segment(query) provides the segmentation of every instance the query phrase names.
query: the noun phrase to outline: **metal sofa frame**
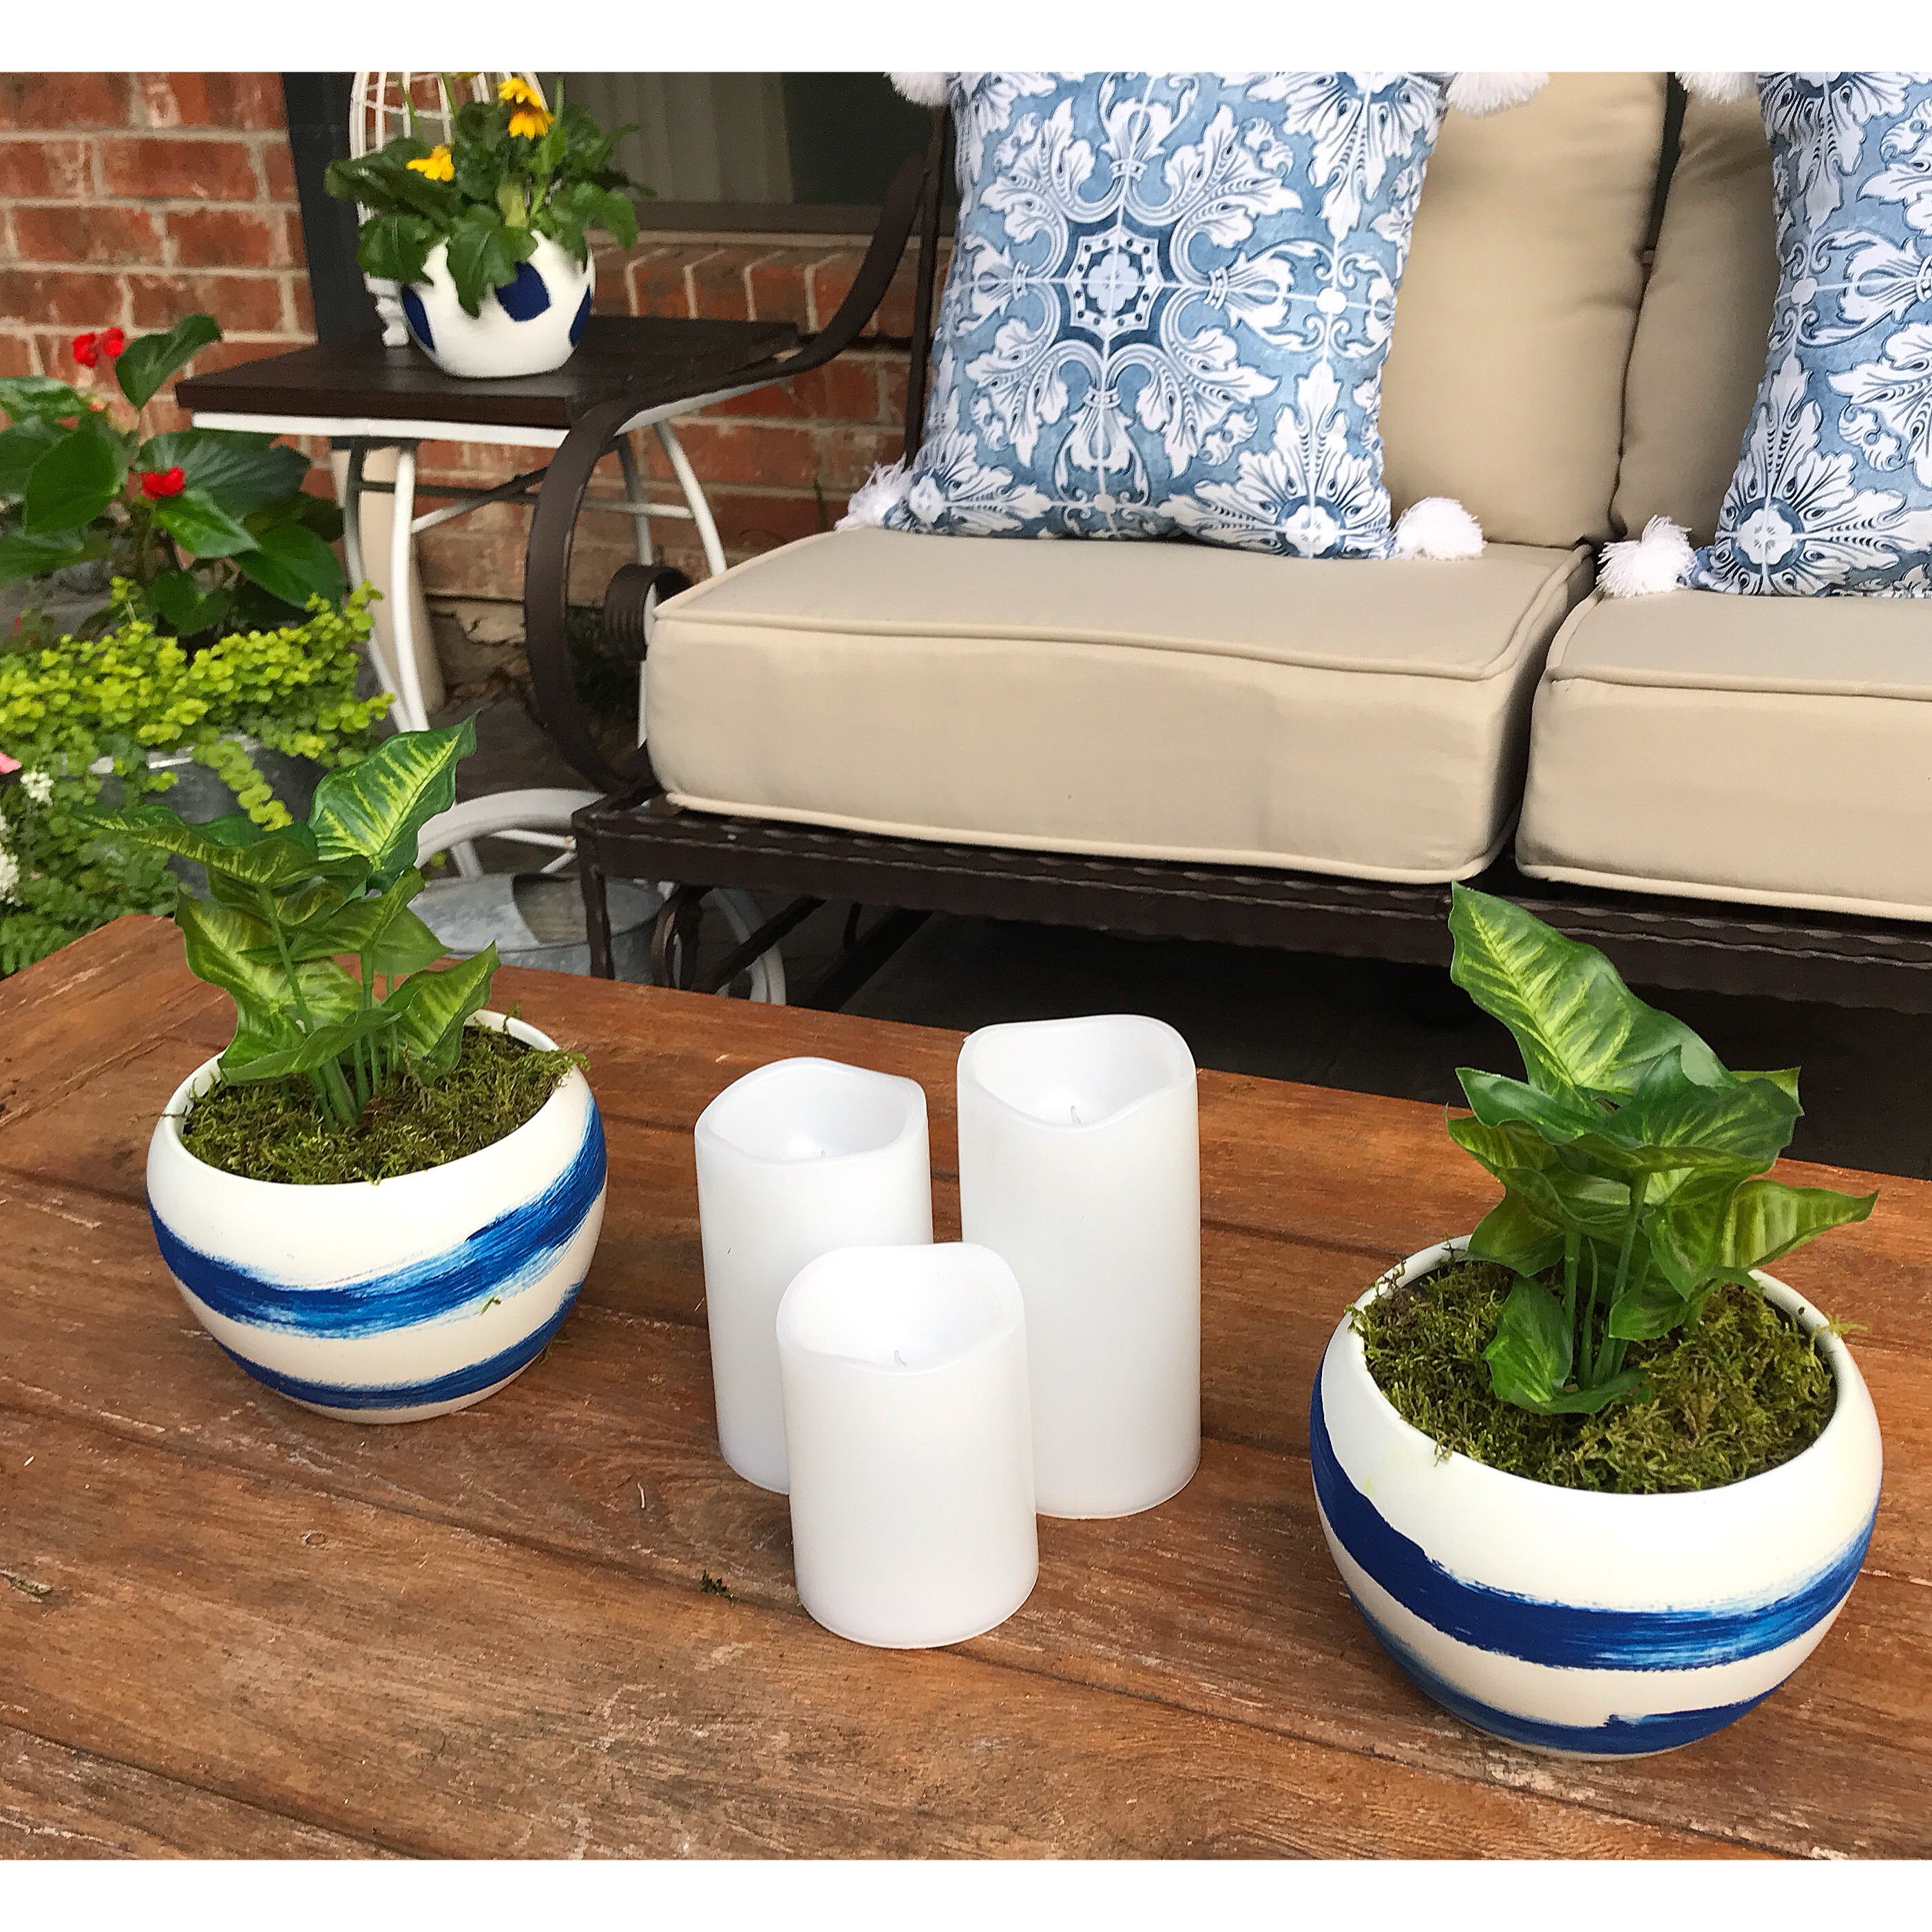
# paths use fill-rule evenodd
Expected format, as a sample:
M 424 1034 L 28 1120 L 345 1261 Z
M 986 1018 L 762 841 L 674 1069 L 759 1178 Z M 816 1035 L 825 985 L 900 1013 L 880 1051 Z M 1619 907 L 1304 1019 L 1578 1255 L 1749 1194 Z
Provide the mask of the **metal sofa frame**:
M 931 842 L 681 809 L 669 802 L 644 747 L 614 764 L 601 753 L 578 700 L 564 633 L 572 536 L 596 465 L 647 396 L 614 399 L 574 428 L 544 474 L 530 532 L 526 592 L 526 644 L 539 716 L 566 755 L 606 796 L 573 818 L 594 972 L 612 973 L 605 882 L 612 877 L 674 882 L 652 935 L 658 982 L 717 992 L 825 902 L 850 903 L 840 956 L 796 1003 L 826 1008 L 842 1005 L 932 913 L 940 912 L 1440 965 L 1449 960 L 1447 885 L 1389 885 L 1310 874 Z M 1528 879 L 1504 856 L 1471 883 L 1522 903 L 1562 932 L 1599 946 L 1636 983 L 1932 1012 L 1932 925 L 1574 887 Z M 910 157 L 895 182 L 850 294 L 823 331 L 732 380 L 778 380 L 823 363 L 856 342 L 890 286 L 914 230 L 919 232 L 904 448 L 916 450 L 922 433 L 950 126 L 939 110 L 925 153 Z M 607 638 L 641 664 L 651 608 L 688 580 L 668 567 L 632 564 L 614 574 L 604 599 Z M 697 944 L 706 894 L 726 886 L 790 896 L 782 911 L 700 974 Z M 866 930 L 861 908 L 884 913 Z

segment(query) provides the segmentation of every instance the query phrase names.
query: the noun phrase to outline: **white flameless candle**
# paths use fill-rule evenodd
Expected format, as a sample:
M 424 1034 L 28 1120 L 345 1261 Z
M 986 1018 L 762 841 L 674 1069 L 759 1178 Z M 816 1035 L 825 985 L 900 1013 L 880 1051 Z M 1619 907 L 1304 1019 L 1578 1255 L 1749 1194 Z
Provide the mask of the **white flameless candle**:
M 776 1334 L 778 1305 L 792 1280 L 807 1263 L 832 1250 L 856 1245 L 930 1244 L 932 1234 L 927 1113 L 924 1092 L 915 1082 L 814 1058 L 774 1062 L 741 1078 L 713 1099 L 696 1122 L 695 1141 L 702 1248 L 720 1448 L 734 1471 L 760 1486 L 784 1492 L 788 1472 Z
M 1150 1018 L 1107 1016 L 992 1026 L 968 1036 L 957 1071 L 962 1232 L 1004 1257 L 1019 1281 L 1027 1312 L 1038 1506 L 1048 1516 L 1097 1518 L 1128 1514 L 1166 1500 L 1190 1480 L 1199 1458 L 1199 1156 L 1196 1069 L 1184 1039 L 1172 1027 Z
M 951 1644 L 983 1633 L 1013 1614 L 1033 1590 L 1038 1570 L 1024 1304 L 1010 1268 L 984 1247 L 952 1244 L 847 1249 L 808 1264 L 785 1293 L 776 1321 L 789 1457 L 794 1562 L 800 1599 L 812 1616 L 836 1634 L 868 1645 L 907 1648 Z

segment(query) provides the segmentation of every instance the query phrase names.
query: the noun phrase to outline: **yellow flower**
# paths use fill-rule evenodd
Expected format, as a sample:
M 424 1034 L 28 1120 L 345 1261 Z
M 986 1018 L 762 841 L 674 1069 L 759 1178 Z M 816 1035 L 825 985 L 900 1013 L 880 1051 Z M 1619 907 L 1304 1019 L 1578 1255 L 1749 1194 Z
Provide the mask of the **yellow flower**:
M 498 100 L 516 109 L 508 121 L 508 130 L 511 135 L 535 140 L 541 138 L 549 129 L 553 118 L 544 107 L 540 94 L 521 77 L 512 74 L 499 84 Z
M 446 145 L 439 145 L 428 157 L 410 160 L 406 165 L 410 170 L 420 172 L 431 180 L 446 182 L 453 179 L 454 170 L 450 148 Z
M 541 111 L 543 104 L 539 94 L 519 76 L 510 75 L 500 84 L 497 97 L 500 102 L 536 107 Z
M 551 126 L 553 117 L 545 110 L 533 108 L 521 108 L 511 116 L 508 126 L 509 135 L 536 140 L 542 138 Z

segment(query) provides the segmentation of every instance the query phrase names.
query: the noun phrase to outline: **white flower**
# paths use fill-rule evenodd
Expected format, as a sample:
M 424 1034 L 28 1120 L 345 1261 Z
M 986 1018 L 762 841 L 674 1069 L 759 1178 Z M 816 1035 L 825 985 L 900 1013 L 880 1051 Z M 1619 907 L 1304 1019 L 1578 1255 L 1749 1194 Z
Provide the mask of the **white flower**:
M 23 774 L 20 781 L 22 788 L 32 802 L 38 806 L 44 806 L 50 802 L 54 783 L 51 773 L 41 770 L 30 770 Z
M 16 902 L 16 890 L 20 878 L 19 862 L 11 853 L 0 848 L 0 903 Z

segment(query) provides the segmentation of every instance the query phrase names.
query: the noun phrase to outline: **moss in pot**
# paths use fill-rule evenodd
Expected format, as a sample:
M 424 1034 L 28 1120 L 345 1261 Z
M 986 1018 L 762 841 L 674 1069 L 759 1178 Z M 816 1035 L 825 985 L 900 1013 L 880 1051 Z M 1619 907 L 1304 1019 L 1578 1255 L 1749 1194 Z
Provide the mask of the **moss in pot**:
M 148 1166 L 148 1204 L 160 1253 L 190 1309 L 228 1354 L 261 1383 L 324 1413 L 364 1421 L 416 1420 L 466 1406 L 498 1389 L 540 1354 L 575 1300 L 601 1229 L 606 1168 L 602 1124 L 577 1057 L 518 1019 L 486 1011 L 496 952 L 439 968 L 442 945 L 409 907 L 424 883 L 413 862 L 422 825 L 454 802 L 455 761 L 475 744 L 470 722 L 451 730 L 401 734 L 319 784 L 310 820 L 267 832 L 242 814 L 198 826 L 153 804 L 91 815 L 100 831 L 205 866 L 214 896 L 178 905 L 190 970 L 230 996 L 238 1016 L 234 1040 L 182 1084 L 154 1129 Z
M 1796 1072 L 1732 1073 L 1688 1027 L 1636 999 L 1606 960 L 1510 903 L 1456 886 L 1451 912 L 1455 981 L 1511 1031 L 1524 1056 L 1525 1079 L 1460 1069 L 1472 1114 L 1450 1119 L 1450 1134 L 1504 1185 L 1504 1196 L 1470 1236 L 1412 1258 L 1351 1309 L 1328 1347 L 1311 1406 L 1311 1454 L 1325 1533 L 1357 1604 L 1394 1660 L 1431 1695 L 1476 1725 L 1528 1745 L 1586 1755 L 1627 1755 L 1684 1744 L 1731 1722 L 1784 1679 L 1821 1638 L 1856 1576 L 1876 1507 L 1881 1450 L 1870 1399 L 1834 1324 L 1762 1269 L 1816 1234 L 1868 1215 L 1875 1198 L 1787 1186 L 1767 1174 L 1799 1117 Z

